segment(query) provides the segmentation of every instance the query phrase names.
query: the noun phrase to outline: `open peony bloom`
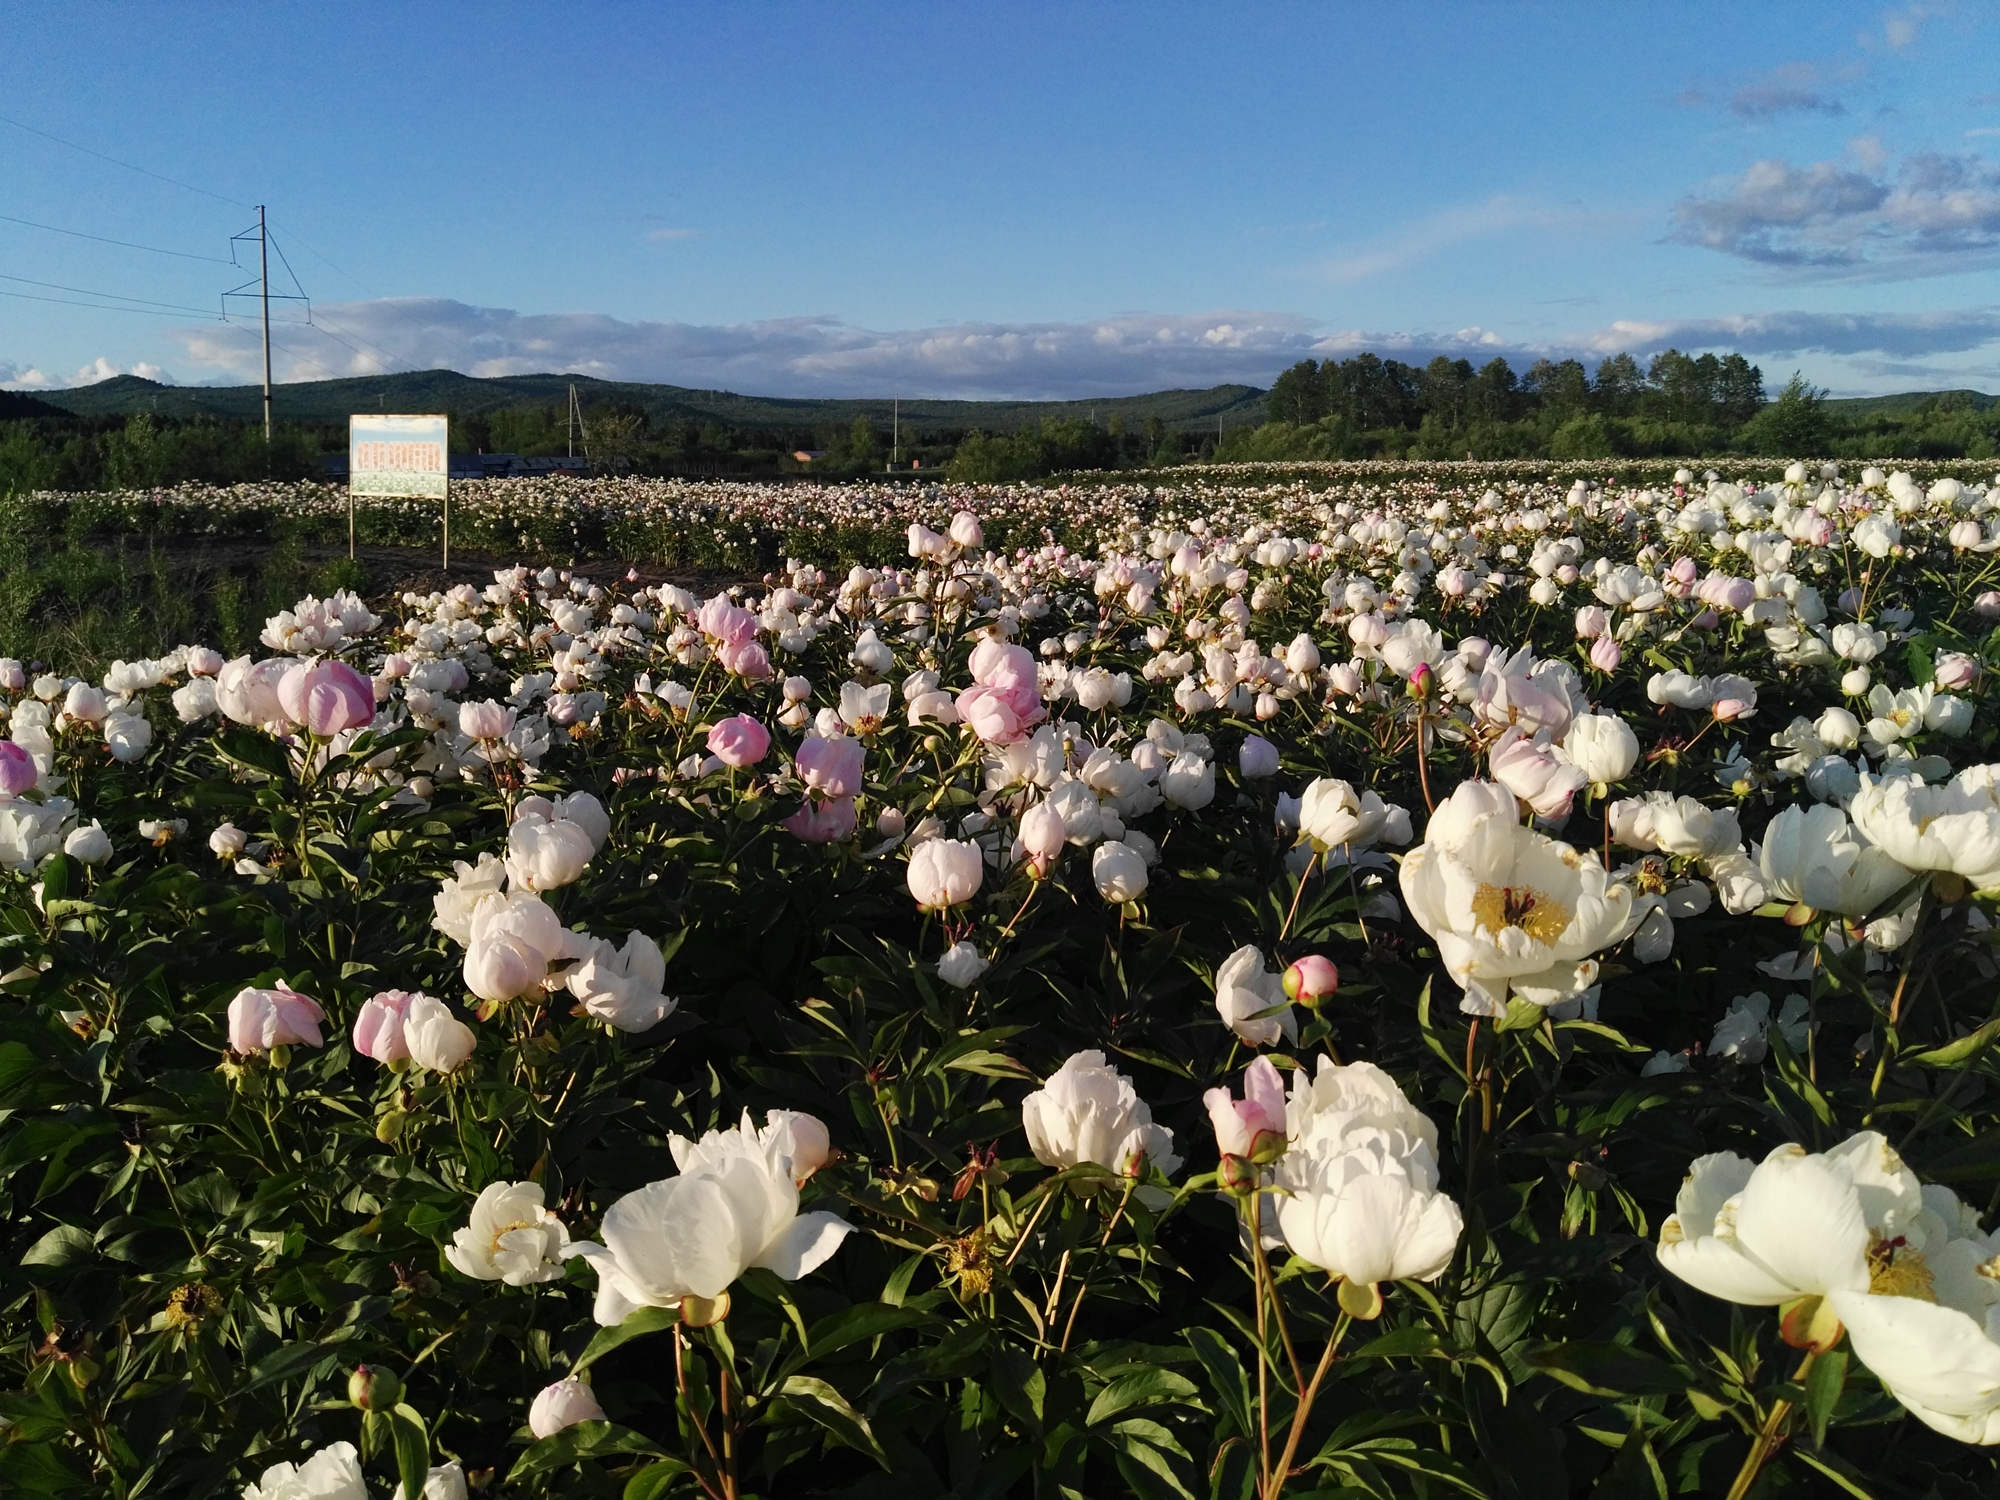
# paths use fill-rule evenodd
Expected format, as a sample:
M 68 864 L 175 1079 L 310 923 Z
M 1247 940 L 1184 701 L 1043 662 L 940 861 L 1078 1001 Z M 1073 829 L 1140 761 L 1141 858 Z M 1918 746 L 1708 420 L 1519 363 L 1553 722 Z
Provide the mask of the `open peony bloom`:
M 1400 845 L 1409 842 L 1409 816 L 1403 808 L 1385 802 L 1374 791 L 1359 791 L 1349 782 L 1333 778 L 1319 778 L 1308 785 L 1300 799 L 1298 826 L 1301 840 L 1323 853 L 1339 847 L 1364 847 L 1383 842 Z
M 510 828 L 504 865 L 512 887 L 543 892 L 570 884 L 581 876 L 596 849 L 587 829 L 567 820 L 524 811 L 518 814 Z
M 577 1242 L 570 1252 L 585 1258 L 600 1280 L 593 1316 L 601 1326 L 614 1326 L 640 1306 L 678 1307 L 690 1298 L 713 1303 L 752 1265 L 768 1269 L 786 1280 L 797 1280 L 828 1260 L 852 1227 L 830 1212 L 799 1213 L 799 1187 L 783 1130 L 761 1138 L 740 1127 L 674 1146 L 677 1159 L 689 1163 L 682 1172 L 619 1198 L 604 1212 L 601 1228 L 603 1243 Z
M 1460 1008 L 1470 1014 L 1498 1017 L 1505 1012 L 1509 990 L 1540 1006 L 1575 998 L 1597 980 L 1598 964 L 1591 955 L 1622 940 L 1634 927 L 1633 889 L 1612 879 L 1597 858 L 1520 825 L 1511 790 L 1469 779 L 1436 809 L 1427 828 L 1425 843 L 1404 856 L 1400 885 L 1413 918 L 1436 940 L 1445 968 L 1466 993 Z
M 243 1055 L 266 1052 L 278 1046 L 300 1044 L 318 1047 L 323 1044 L 319 1026 L 325 1015 L 318 1002 L 281 984 L 275 989 L 245 988 L 237 994 L 228 1006 L 228 1031 L 230 1048 Z
M 567 978 L 568 988 L 592 1017 L 626 1032 L 643 1032 L 667 1018 L 678 1002 L 664 993 L 665 959 L 658 945 L 648 936 L 632 930 L 622 948 L 603 940 Z
M 1035 1159 L 1052 1168 L 1066 1169 L 1089 1161 L 1123 1176 L 1143 1176 L 1149 1163 L 1169 1175 L 1182 1164 L 1172 1149 L 1172 1131 L 1153 1122 L 1149 1105 L 1139 1098 L 1130 1080 L 1107 1064 L 1103 1052 L 1088 1049 L 1070 1056 L 1042 1087 L 1027 1096 L 1022 1105 L 1023 1124 Z
M 1787 807 L 1769 822 L 1757 854 L 1760 877 L 1770 898 L 1856 918 L 1872 912 L 1912 878 L 1910 871 L 1859 835 L 1839 807 L 1817 804 L 1807 807 Z
M 491 853 L 482 853 L 475 865 L 459 859 L 454 862 L 454 876 L 444 878 L 433 900 L 434 912 L 432 926 L 462 946 L 469 941 L 473 913 L 484 897 L 503 893 L 508 875 L 503 862 Z M 230 858 L 243 850 L 239 841 L 233 850 L 226 852 L 211 837 L 211 845 L 221 857 Z
M 1265 971 L 1262 951 L 1248 944 L 1233 951 L 1215 973 L 1215 1003 L 1222 1020 L 1245 1043 L 1252 1046 L 1273 1046 L 1282 1038 L 1288 1040 L 1297 1038 L 1296 1020 L 1283 987 L 1281 976 Z
M 989 638 L 973 649 L 969 664 L 974 684 L 959 694 L 954 703 L 958 719 L 987 744 L 1006 745 L 1020 741 L 1045 715 L 1034 656 L 1026 648 Z
M 518 1183 L 498 1182 L 487 1185 L 474 1202 L 468 1227 L 458 1230 L 444 1253 L 452 1266 L 469 1277 L 521 1286 L 558 1279 L 564 1274 L 564 1262 L 573 1252 L 563 1222 L 545 1209 L 542 1185 L 531 1181 Z
M 544 984 L 551 964 L 574 953 L 580 940 L 563 927 L 555 912 L 531 891 L 519 891 L 506 895 L 488 895 L 472 910 L 462 974 L 467 988 L 482 1000 L 500 1002 L 515 999 Z
M 319 1450 L 301 1464 L 281 1463 L 266 1468 L 258 1481 L 243 1490 L 243 1500 L 371 1500 L 355 1446 L 342 1440 Z
M 1380 1282 L 1409 1279 L 1431 1281 L 1449 1267 L 1463 1224 L 1457 1204 L 1438 1191 L 1435 1126 L 1410 1104 L 1392 1078 L 1369 1063 L 1339 1065 L 1322 1056 L 1312 1079 L 1296 1071 L 1287 1113 L 1292 1143 L 1274 1170 L 1276 1231 L 1295 1255 L 1341 1279 L 1340 1306 L 1357 1317 L 1374 1317 L 1381 1310 Z
M 278 681 L 276 695 L 284 718 L 323 738 L 370 724 L 375 716 L 375 705 L 372 681 L 347 664 L 331 658 L 302 661 L 290 667 Z
M 765 1125 L 759 1130 L 746 1108 L 738 1125 L 725 1130 L 711 1130 L 694 1140 L 675 1134 L 669 1136 L 669 1147 L 677 1168 L 684 1173 L 722 1164 L 739 1150 L 739 1142 L 751 1142 L 775 1163 L 781 1163 L 801 1188 L 832 1156 L 827 1126 L 811 1113 L 776 1108 L 767 1112 Z
M 1942 786 L 1928 786 L 1911 777 L 1887 778 L 1864 777 L 1847 810 L 1858 832 L 1894 860 L 1911 869 L 1950 872 L 1964 877 L 1976 890 L 2000 886 L 2000 763 L 1967 767 Z
M 1787 1340 L 1814 1349 L 1831 1348 L 1845 1331 L 1857 1356 L 1916 1417 L 1948 1436 L 1980 1444 L 2000 1443 L 2000 1259 L 2000 1241 L 1981 1230 L 1976 1216 L 1947 1187 L 1920 1183 L 1880 1134 L 1868 1130 L 1816 1155 L 1793 1143 L 1779 1146 L 1757 1165 L 1729 1152 L 1697 1158 L 1660 1233 L 1661 1266 L 1710 1295 L 1741 1304 L 1784 1307 Z

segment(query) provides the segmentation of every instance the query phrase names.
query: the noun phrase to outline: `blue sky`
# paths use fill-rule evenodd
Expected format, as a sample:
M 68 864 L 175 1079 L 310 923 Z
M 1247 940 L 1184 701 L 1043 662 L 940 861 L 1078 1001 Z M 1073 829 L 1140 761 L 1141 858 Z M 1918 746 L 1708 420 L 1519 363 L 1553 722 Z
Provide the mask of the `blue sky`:
M 194 317 L 249 272 L 53 232 L 68 230 L 223 259 L 262 201 L 317 325 L 277 329 L 279 379 L 441 366 L 488 374 L 550 369 L 775 394 L 1083 395 L 1270 378 L 1295 359 L 1352 353 L 1599 357 L 1619 349 L 1742 348 L 1778 383 L 1795 368 L 1842 394 L 2000 383 L 2000 11 L 1982 0 L 1885 5 L 962 5 L 106 6 L 15 0 L 0 83 L 0 293 L 0 383 L 32 390 L 132 370 L 185 383 L 248 380 L 259 366 L 251 302 L 232 302 L 229 322 Z

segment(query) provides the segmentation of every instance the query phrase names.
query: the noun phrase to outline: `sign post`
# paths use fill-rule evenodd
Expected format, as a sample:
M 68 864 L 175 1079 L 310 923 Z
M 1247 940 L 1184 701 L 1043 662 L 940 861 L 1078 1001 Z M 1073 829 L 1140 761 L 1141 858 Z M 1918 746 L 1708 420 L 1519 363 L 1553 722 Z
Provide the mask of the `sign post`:
M 349 505 L 350 559 L 355 555 L 355 496 L 438 498 L 443 504 L 442 566 L 449 571 L 449 486 L 448 417 L 441 415 L 354 415 L 350 416 L 349 465 Z

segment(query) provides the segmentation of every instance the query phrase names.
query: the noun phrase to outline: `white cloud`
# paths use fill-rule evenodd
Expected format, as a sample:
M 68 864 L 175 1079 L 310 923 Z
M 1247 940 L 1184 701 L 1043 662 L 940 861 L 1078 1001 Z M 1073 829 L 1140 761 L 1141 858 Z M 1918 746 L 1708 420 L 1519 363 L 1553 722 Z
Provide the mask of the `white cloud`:
M 1422 217 L 1386 235 L 1342 249 L 1316 267 L 1320 277 L 1344 285 L 1400 269 L 1454 245 L 1523 228 L 1547 228 L 1576 219 L 1575 213 L 1502 193 L 1476 203 L 1455 205 Z
M 127 367 L 100 356 L 78 369 L 66 379 L 36 367 L 0 362 L 0 388 L 19 390 L 42 390 L 88 386 L 124 374 L 131 374 L 163 384 L 177 383 L 170 373 L 157 364 L 141 361 Z
M 1772 158 L 1755 162 L 1741 177 L 1707 196 L 1688 196 L 1675 208 L 1673 238 L 1771 266 L 1816 269 L 1837 274 L 1913 274 L 1974 268 L 2000 250 L 2000 163 L 1972 153 L 1915 152 L 1903 158 L 1892 173 L 1881 171 L 1880 144 L 1865 136 L 1848 144 L 1862 170 L 1824 161 L 1800 166 Z
M 644 322 L 586 313 L 530 314 L 439 299 L 395 299 L 327 306 L 324 310 L 355 347 L 315 341 L 309 361 L 279 352 L 279 378 L 294 381 L 390 370 L 449 368 L 480 376 L 548 372 L 782 396 L 914 396 L 1021 399 L 1100 396 L 1237 382 L 1265 386 L 1284 368 L 1304 358 L 1343 358 L 1365 350 L 1419 365 L 1440 354 L 1480 364 L 1499 356 L 1523 368 L 1539 357 L 1594 360 L 1624 350 L 1643 358 L 1666 348 L 1739 350 L 1752 357 L 1805 355 L 1909 361 L 1960 355 L 2000 343 L 2000 306 L 1921 314 L 1782 311 L 1693 319 L 1626 319 L 1537 340 L 1515 338 L 1477 324 L 1446 332 L 1328 327 L 1291 314 L 1234 310 L 1195 315 L 1124 314 L 1076 323 L 959 324 L 886 331 L 862 329 L 830 317 L 799 317 L 736 325 Z M 177 331 L 186 355 L 204 367 L 253 381 L 261 367 L 255 329 L 212 325 Z
M 1941 5 L 1919 0 L 1901 9 L 1885 12 L 1881 19 L 1883 39 L 1891 50 L 1900 51 L 1907 49 L 1917 40 L 1924 22 L 1944 9 Z

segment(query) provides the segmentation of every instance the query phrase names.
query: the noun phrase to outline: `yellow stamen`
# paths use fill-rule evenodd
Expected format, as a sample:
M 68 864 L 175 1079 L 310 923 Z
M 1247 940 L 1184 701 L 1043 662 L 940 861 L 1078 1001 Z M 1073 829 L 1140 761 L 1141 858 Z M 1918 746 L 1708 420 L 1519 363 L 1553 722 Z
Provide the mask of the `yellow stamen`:
M 1527 887 L 1501 887 L 1481 882 L 1471 902 L 1475 921 L 1496 937 L 1508 928 L 1517 928 L 1536 941 L 1552 944 L 1569 926 L 1573 915 L 1570 910 L 1543 893 Z
M 1907 1297 L 1935 1304 L 1934 1278 L 1921 1253 L 1899 1236 L 1893 1239 L 1873 1241 L 1868 1251 L 1869 1291 L 1871 1295 Z

